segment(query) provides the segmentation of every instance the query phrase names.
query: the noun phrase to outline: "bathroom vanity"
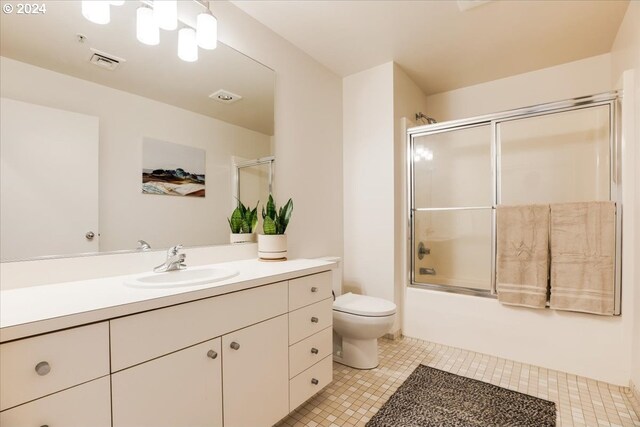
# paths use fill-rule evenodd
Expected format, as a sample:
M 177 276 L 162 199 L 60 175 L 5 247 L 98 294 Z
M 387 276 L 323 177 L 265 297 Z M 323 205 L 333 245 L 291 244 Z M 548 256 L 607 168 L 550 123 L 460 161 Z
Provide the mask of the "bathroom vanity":
M 222 281 L 194 286 L 144 289 L 128 286 L 131 275 L 3 291 L 1 296 L 0 363 L 0 426 L 5 427 L 40 426 L 91 427 L 195 426 L 256 427 L 273 425 L 332 381 L 332 262 L 317 260 L 294 260 L 278 263 L 247 260 L 194 268 L 224 268 L 239 272 L 236 276 Z

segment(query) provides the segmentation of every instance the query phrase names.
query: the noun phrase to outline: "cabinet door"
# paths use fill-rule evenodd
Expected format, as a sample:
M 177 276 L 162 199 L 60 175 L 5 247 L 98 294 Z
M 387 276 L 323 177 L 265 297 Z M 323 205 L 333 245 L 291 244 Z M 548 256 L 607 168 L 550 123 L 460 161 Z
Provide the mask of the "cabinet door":
M 220 337 L 112 374 L 113 427 L 174 427 L 178 426 L 201 427 L 222 427 L 222 394 Z
M 5 411 L 0 413 L 0 427 L 14 427 L 60 426 L 69 427 L 111 427 L 110 383 L 109 376 L 102 378 L 65 390 Z
M 222 337 L 223 356 L 224 362 L 223 370 L 224 380 L 224 427 L 266 427 L 271 426 L 288 414 L 288 325 L 287 314 L 273 319 L 248 327 Z

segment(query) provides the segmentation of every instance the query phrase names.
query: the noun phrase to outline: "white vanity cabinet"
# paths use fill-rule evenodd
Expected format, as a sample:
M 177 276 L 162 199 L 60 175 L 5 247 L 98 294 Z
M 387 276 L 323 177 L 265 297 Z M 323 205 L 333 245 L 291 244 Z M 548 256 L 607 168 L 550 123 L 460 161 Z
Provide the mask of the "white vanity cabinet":
M 222 378 L 220 337 L 167 355 L 112 374 L 113 414 L 113 427 L 170 427 L 183 426 L 206 427 L 222 427 Z
M 111 427 L 110 385 L 109 374 L 109 347 L 108 322 L 94 324 L 41 335 L 0 344 L 0 427 L 34 427 L 44 426 L 87 427 Z
M 289 382 L 290 408 L 291 412 L 322 389 L 331 382 L 333 377 L 332 366 L 332 326 L 333 312 L 332 307 L 333 301 L 331 292 L 332 288 L 332 272 L 325 272 L 289 280 L 289 305 L 290 309 L 289 318 Z
M 219 427 L 271 426 L 289 413 L 287 349 L 288 345 L 287 314 L 256 324 L 217 338 L 117 372 L 112 375 L 113 411 L 113 427 L 174 427 L 178 426 Z
M 64 426 L 71 427 L 270 427 L 332 381 L 332 323 L 331 272 L 325 271 L 273 283 L 265 281 L 253 287 L 233 288 L 224 293 L 117 317 L 101 322 L 19 339 L 0 344 L 0 427 Z
M 222 337 L 223 370 L 224 384 L 223 388 L 224 402 L 224 427 L 271 426 L 289 413 L 288 351 L 287 314 L 234 332 Z
M 0 413 L 0 427 L 39 427 L 43 426 L 54 427 L 60 426 L 69 427 L 111 427 L 110 380 L 107 376 L 50 395 L 13 408 Z

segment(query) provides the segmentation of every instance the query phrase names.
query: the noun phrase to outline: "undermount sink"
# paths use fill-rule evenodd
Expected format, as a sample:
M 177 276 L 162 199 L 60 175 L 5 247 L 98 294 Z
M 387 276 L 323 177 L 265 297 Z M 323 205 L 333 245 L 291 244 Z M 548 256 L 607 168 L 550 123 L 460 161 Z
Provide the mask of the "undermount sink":
M 201 269 L 188 269 L 159 273 L 149 273 L 144 275 L 133 277 L 125 281 L 125 285 L 132 287 L 143 288 L 165 288 L 187 286 L 192 286 L 221 281 L 236 276 L 238 271 L 221 268 L 203 268 Z

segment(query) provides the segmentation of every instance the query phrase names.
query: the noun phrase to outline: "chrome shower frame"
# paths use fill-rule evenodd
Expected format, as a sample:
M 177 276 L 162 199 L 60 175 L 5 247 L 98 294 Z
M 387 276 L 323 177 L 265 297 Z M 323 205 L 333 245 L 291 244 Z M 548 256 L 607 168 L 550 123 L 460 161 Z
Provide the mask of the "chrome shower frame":
M 256 159 L 240 162 L 234 164 L 235 169 L 233 186 L 235 191 L 234 192 L 234 196 L 235 200 L 241 200 L 240 187 L 240 170 L 244 168 L 251 167 L 268 164 L 269 165 L 268 188 L 270 194 L 273 193 L 273 186 L 275 163 L 275 156 L 269 156 Z
M 497 298 L 496 287 L 496 231 L 495 210 L 501 200 L 500 175 L 500 145 L 499 124 L 503 122 L 605 105 L 609 106 L 610 131 L 609 136 L 609 172 L 610 178 L 609 199 L 616 202 L 616 246 L 615 269 L 614 315 L 621 315 L 622 283 L 622 223 L 623 217 L 621 167 L 621 138 L 620 103 L 622 91 L 613 91 L 604 93 L 537 105 L 463 119 L 418 126 L 407 129 L 406 163 L 407 211 L 407 264 L 408 268 L 407 283 L 411 287 L 491 298 Z M 492 187 L 492 206 L 476 206 L 449 208 L 415 208 L 414 164 L 413 160 L 414 140 L 423 136 L 486 125 L 491 126 L 491 173 L 493 182 Z M 484 290 L 436 284 L 420 283 L 415 281 L 415 213 L 419 211 L 491 209 L 491 290 Z

